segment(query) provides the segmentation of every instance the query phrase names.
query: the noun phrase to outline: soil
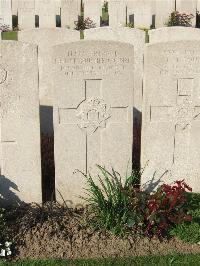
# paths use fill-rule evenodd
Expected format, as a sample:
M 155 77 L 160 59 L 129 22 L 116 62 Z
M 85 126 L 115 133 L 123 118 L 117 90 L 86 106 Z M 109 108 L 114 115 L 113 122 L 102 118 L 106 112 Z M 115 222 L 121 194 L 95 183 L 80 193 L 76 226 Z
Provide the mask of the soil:
M 200 253 L 200 245 L 185 243 L 178 239 L 174 238 L 162 241 L 155 239 L 150 240 L 146 238 L 132 237 L 119 238 L 104 230 L 94 230 L 86 225 L 84 209 L 74 210 L 68 209 L 56 204 L 52 206 L 49 204 L 43 207 L 34 204 L 10 210 L 7 215 L 8 235 L 15 245 L 14 254 L 14 260 L 30 259 L 57 258 L 62 259 L 118 257 L 134 256 L 149 255 L 162 255 L 173 253 Z

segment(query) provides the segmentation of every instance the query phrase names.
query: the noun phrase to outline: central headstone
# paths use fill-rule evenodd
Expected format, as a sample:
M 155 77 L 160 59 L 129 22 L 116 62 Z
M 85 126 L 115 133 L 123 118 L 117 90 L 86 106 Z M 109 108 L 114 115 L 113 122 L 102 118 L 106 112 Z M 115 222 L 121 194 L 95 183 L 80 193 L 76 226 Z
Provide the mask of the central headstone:
M 133 108 L 134 72 L 134 47 L 128 44 L 109 41 L 82 41 L 80 42 L 60 45 L 54 48 L 54 58 L 55 62 L 54 71 L 54 119 L 55 153 L 56 179 L 56 188 L 65 200 L 70 200 L 72 204 L 81 203 L 79 197 L 83 192 L 83 187 L 85 187 L 85 178 L 79 172 L 73 173 L 77 169 L 85 173 L 90 172 L 96 175 L 96 163 L 109 168 L 113 167 L 125 178 L 128 162 L 131 167 L 132 157 Z
M 195 191 L 200 192 L 200 183 L 199 179 L 200 163 L 200 151 L 199 147 L 200 143 L 200 41 L 181 41 L 177 42 L 154 44 L 148 46 L 145 55 L 145 81 L 143 107 L 142 155 L 142 167 L 144 167 L 142 182 L 147 188 L 149 184 L 151 189 L 163 182 L 170 183 L 173 181 L 185 179 L 186 181 Z

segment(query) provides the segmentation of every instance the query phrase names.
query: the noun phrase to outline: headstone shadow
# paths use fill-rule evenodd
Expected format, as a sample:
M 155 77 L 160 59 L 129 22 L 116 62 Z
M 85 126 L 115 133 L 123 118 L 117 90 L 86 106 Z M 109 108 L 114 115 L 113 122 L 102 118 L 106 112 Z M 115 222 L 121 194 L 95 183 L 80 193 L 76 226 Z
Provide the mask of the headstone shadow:
M 1 175 L 0 178 L 0 208 L 4 208 L 11 205 L 15 206 L 19 206 L 23 204 L 24 202 L 20 200 L 18 196 L 16 195 L 15 191 L 19 192 L 19 190 L 18 186 L 7 177 L 6 177 L 3 175 Z

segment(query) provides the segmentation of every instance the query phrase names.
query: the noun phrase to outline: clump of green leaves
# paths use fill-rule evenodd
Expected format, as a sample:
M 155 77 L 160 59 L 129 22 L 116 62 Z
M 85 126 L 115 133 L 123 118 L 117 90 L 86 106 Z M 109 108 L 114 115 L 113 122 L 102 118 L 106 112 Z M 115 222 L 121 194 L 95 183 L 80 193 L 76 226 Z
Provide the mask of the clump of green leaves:
M 140 179 L 140 174 L 138 171 L 134 171 L 123 179 L 120 174 L 113 169 L 111 172 L 100 166 L 98 166 L 100 173 L 96 181 L 92 178 L 91 174 L 85 175 L 87 184 L 85 201 L 89 204 L 87 211 L 88 222 L 93 226 L 99 229 L 106 229 L 117 235 L 123 235 L 131 233 L 138 234 L 149 237 L 157 236 L 157 237 L 162 238 L 168 235 L 171 228 L 173 228 L 177 225 L 186 222 L 191 222 L 193 216 L 188 212 L 189 206 L 188 207 L 187 191 L 191 191 L 191 189 L 183 180 L 174 182 L 172 185 L 164 184 L 158 187 L 156 191 L 149 193 L 140 189 L 139 183 Z
M 78 21 L 73 22 L 75 23 L 75 29 L 79 31 L 82 31 L 86 29 L 95 28 L 96 26 L 96 24 L 88 17 L 84 19 L 84 17 L 83 16 L 79 16 Z
M 192 14 L 179 13 L 178 11 L 173 11 L 175 12 L 172 12 L 167 23 L 166 23 L 168 27 L 173 26 L 182 26 L 191 27 L 192 25 L 192 20 L 194 17 L 194 15 Z
M 188 207 L 189 209 L 188 214 L 192 216 L 192 221 L 190 222 L 185 222 L 179 225 L 178 225 L 171 230 L 170 233 L 172 236 L 176 236 L 183 240 L 183 241 L 193 243 L 200 243 L 200 194 L 191 193 L 187 195 L 188 199 Z
M 134 172 L 129 176 L 128 174 L 123 181 L 120 174 L 113 169 L 112 168 L 112 172 L 107 171 L 106 169 L 98 165 L 97 166 L 101 173 L 98 177 L 98 181 L 99 185 L 95 183 L 91 175 L 85 175 L 88 187 L 86 190 L 87 197 L 84 198 L 89 205 L 88 212 L 89 223 L 93 226 L 97 228 L 103 228 L 109 230 L 115 234 L 119 235 L 123 235 L 125 232 L 125 226 L 132 217 L 130 211 L 131 204 L 129 196 L 134 185 L 138 181 L 139 177 L 138 173 Z

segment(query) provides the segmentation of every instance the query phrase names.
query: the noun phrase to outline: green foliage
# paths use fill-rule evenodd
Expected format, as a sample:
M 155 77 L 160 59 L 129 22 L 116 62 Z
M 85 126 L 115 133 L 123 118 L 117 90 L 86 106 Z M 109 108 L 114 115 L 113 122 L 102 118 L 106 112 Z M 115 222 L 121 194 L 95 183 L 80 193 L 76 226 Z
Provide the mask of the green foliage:
M 129 176 L 126 176 L 123 183 L 122 177 L 113 168 L 111 172 L 107 171 L 106 169 L 98 165 L 98 167 L 102 176 L 98 175 L 98 180 L 101 187 L 96 184 L 90 174 L 84 176 L 86 177 L 88 188 L 86 189 L 86 193 L 87 197 L 84 198 L 89 205 L 88 212 L 89 223 L 93 226 L 99 228 L 103 228 L 109 230 L 115 234 L 120 235 L 124 234 L 125 225 L 128 221 L 130 217 L 129 206 L 131 204 L 129 198 L 130 191 L 133 185 L 137 182 L 139 178 L 138 173 L 134 172 Z
M 86 195 L 85 200 L 89 205 L 87 212 L 88 222 L 93 226 L 100 229 L 106 229 L 117 235 L 124 235 L 130 233 L 144 235 L 148 237 L 156 236 L 162 238 L 168 235 L 170 229 L 177 225 L 187 221 L 191 221 L 192 217 L 190 213 L 187 213 L 189 207 L 188 204 L 187 191 L 191 191 L 191 189 L 183 180 L 174 182 L 172 185 L 163 184 L 152 193 L 147 193 L 139 188 L 140 173 L 134 170 L 130 176 L 126 175 L 123 182 L 122 176 L 113 169 L 111 173 L 99 165 L 97 166 L 100 171 L 100 175 L 97 176 L 98 184 L 94 182 L 94 180 L 90 174 L 85 175 L 88 187 L 86 190 Z M 193 205 L 195 202 L 193 199 Z
M 178 225 L 170 231 L 170 233 L 172 236 L 176 236 L 183 240 L 184 241 L 192 243 L 200 243 L 200 194 L 196 194 L 192 193 L 193 194 L 188 194 L 188 205 L 189 209 L 188 214 L 190 214 L 192 217 L 193 218 L 191 222 L 185 222 L 179 225 Z
M 106 13 L 108 13 L 108 1 L 106 0 L 104 0 L 103 7 Z
M 89 18 L 84 19 L 84 17 L 83 16 L 79 16 L 78 21 L 73 22 L 75 23 L 75 29 L 81 31 L 85 30 L 86 29 L 95 28 L 96 26 L 96 24 Z
M 172 12 L 167 23 L 165 24 L 170 27 L 171 26 L 184 26 L 188 27 L 192 26 L 192 22 L 191 22 L 194 17 L 194 15 L 192 14 L 186 15 L 188 14 L 182 13 L 182 14 L 177 11 L 173 11 L 175 12 Z

